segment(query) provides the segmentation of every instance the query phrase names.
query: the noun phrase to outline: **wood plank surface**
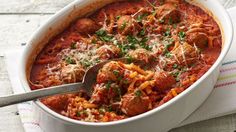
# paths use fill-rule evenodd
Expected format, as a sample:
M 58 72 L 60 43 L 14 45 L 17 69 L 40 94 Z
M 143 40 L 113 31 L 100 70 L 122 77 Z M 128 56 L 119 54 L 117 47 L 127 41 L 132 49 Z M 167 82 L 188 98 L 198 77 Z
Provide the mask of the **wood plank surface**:
M 66 5 L 73 1 L 74 0 L 1 0 L 0 7 L 0 14 L 30 14 L 35 13 L 33 14 L 41 13 L 45 13 L 43 14 L 50 13 L 54 13 L 59 10 L 63 8 Z
M 9 50 L 15 49 L 19 49 L 28 41 L 31 36 L 41 24 L 47 20 L 51 15 L 41 15 L 37 14 L 29 15 L 31 14 L 25 15 L 20 15 L 16 14 L 18 15 L 0 15 L 0 30 L 1 28 L 0 35 L 0 55 L 1 55 Z
M 15 105 L 11 106 L 5 107 L 4 108 L 0 108 L 0 132 L 22 132 L 24 131 L 21 123 L 20 118 L 18 114 L 18 111 Z M 5 65 L 4 61 L 4 57 L 0 57 L 0 95 L 11 94 L 12 92 L 11 85 L 9 80 L 7 71 Z

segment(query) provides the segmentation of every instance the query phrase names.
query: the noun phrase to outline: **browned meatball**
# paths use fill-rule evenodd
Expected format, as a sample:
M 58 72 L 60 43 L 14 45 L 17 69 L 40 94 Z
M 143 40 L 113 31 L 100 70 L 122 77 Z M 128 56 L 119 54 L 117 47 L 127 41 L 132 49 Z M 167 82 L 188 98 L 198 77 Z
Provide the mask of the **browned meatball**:
M 86 18 L 80 18 L 82 19 L 78 19 L 76 22 L 75 27 L 76 25 L 76 30 L 80 33 L 85 35 L 93 33 L 99 29 L 99 27 L 96 23 L 96 21 L 95 23 L 92 19 Z
M 132 94 L 127 94 L 123 96 L 121 103 L 121 111 L 125 113 L 126 115 L 130 116 L 134 116 L 145 112 L 148 111 L 150 106 L 151 106 L 151 102 L 148 96 L 141 95 L 139 96 L 135 95 L 135 93 L 130 93 Z
M 113 45 L 106 45 L 102 46 L 98 49 L 97 49 L 96 53 L 99 57 L 101 59 L 105 60 L 119 57 L 120 49 L 117 47 Z
M 176 61 L 175 62 L 179 64 L 180 65 L 188 65 L 186 66 L 193 64 L 198 58 L 198 53 L 197 49 L 187 43 L 183 43 L 185 44 L 180 44 L 178 47 L 171 51 L 171 52 L 173 55 L 172 59 Z
M 150 52 L 145 49 L 140 48 L 142 49 L 137 49 L 129 52 L 128 54 L 132 59 L 140 61 L 145 61 L 143 62 L 148 63 L 150 61 L 151 57 L 151 56 Z
M 124 15 L 126 16 L 121 16 L 117 22 L 118 30 L 118 32 L 124 35 L 131 34 L 136 31 L 138 31 L 142 28 L 134 21 L 133 22 L 133 18 L 129 15 Z
M 61 75 L 63 82 L 68 83 L 73 83 L 77 82 L 82 81 L 83 77 L 85 73 L 85 70 L 81 67 L 83 66 L 75 65 L 69 64 L 71 65 L 68 65 L 62 68 Z
M 123 76 L 124 72 L 124 70 L 120 65 L 118 62 L 112 61 L 104 65 L 102 69 L 100 69 L 98 74 L 97 77 L 97 83 L 105 83 L 109 81 L 118 81 L 118 78 L 122 76 Z
M 162 71 L 163 72 L 156 72 L 154 78 L 155 76 L 156 87 L 157 85 L 157 90 L 158 90 L 162 91 L 172 87 L 176 82 L 175 78 L 173 76 L 166 72 Z
M 208 38 L 206 34 L 204 33 L 198 32 L 194 32 L 196 33 L 191 33 L 188 35 L 187 36 L 187 42 L 192 45 L 196 44 L 195 45 L 199 48 L 204 49 L 207 47 L 208 47 Z
M 66 95 L 57 95 L 50 97 L 46 97 L 48 98 L 41 99 L 42 103 L 46 105 L 52 109 L 58 112 L 62 112 L 61 111 L 66 109 L 69 102 L 69 99 L 75 95 L 73 94 L 68 94 Z
M 165 24 L 171 24 L 180 22 L 180 17 L 181 15 L 180 10 L 179 12 L 173 4 L 166 3 L 168 4 L 166 4 L 162 5 L 159 9 L 157 13 L 159 20 L 160 20 Z

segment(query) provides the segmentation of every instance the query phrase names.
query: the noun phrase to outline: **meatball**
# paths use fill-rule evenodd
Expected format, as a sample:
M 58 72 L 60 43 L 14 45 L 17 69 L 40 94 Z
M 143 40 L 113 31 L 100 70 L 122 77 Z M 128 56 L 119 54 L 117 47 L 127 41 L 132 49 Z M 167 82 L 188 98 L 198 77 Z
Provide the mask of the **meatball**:
M 187 42 L 192 45 L 196 45 L 198 48 L 205 49 L 207 46 L 208 48 L 208 38 L 206 34 L 204 33 L 198 32 L 194 32 L 196 33 L 191 33 L 188 35 L 187 36 Z
M 146 63 L 148 63 L 150 61 L 151 57 L 151 56 L 150 52 L 145 49 L 144 49 L 140 48 L 142 49 L 137 49 L 129 52 L 128 54 L 132 59 L 145 62 Z
M 77 20 L 75 24 L 77 32 L 79 32 L 81 34 L 85 35 L 93 33 L 99 29 L 100 28 L 92 19 L 88 18 L 82 18 L 78 20 Z
M 120 49 L 117 47 L 113 45 L 105 45 L 101 46 L 101 47 L 97 49 L 96 53 L 99 57 L 101 59 L 106 60 L 119 57 Z
M 151 106 L 151 102 L 148 96 L 141 95 L 139 96 L 135 95 L 135 93 L 130 93 L 132 94 L 128 94 L 124 95 L 121 101 L 121 111 L 127 115 L 130 116 L 134 116 L 145 112 L 148 111 L 150 106 Z
M 160 20 L 163 21 L 164 24 L 172 24 L 180 22 L 180 17 L 181 15 L 180 10 L 179 12 L 173 4 L 166 3 L 168 4 L 166 4 L 162 5 L 158 11 L 157 14 Z
M 142 28 L 137 24 L 139 23 L 136 23 L 130 15 L 123 15 L 125 16 L 121 16 L 117 22 L 118 30 L 118 32 L 124 35 L 131 34 L 136 31 L 138 31 Z
M 49 97 L 41 99 L 42 103 L 54 110 L 58 112 L 61 112 L 62 110 L 66 110 L 67 106 L 69 102 L 69 99 L 75 96 L 74 94 L 67 94 L 65 95 L 56 95 Z
M 158 90 L 162 91 L 172 87 L 176 82 L 175 78 L 170 74 L 164 71 L 160 72 L 156 72 L 154 77 L 155 79 L 155 81 L 157 89 Z
M 68 65 L 62 68 L 61 73 L 61 75 L 63 82 L 68 83 L 73 83 L 77 82 L 82 81 L 83 77 L 85 73 L 85 70 L 81 67 L 83 66 L 77 65 L 69 64 L 71 65 Z
M 123 77 L 124 71 L 124 70 L 120 65 L 118 62 L 112 61 L 104 65 L 102 69 L 100 69 L 98 74 L 97 77 L 97 83 L 105 83 L 109 81 L 119 81 L 118 77 L 119 79 L 122 75 Z
M 179 64 L 180 65 L 184 65 L 188 66 L 194 63 L 198 58 L 198 53 L 197 49 L 187 43 L 183 43 L 185 44 L 180 44 L 178 47 L 171 51 L 172 55 L 173 53 L 172 59 L 176 61 L 175 62 Z

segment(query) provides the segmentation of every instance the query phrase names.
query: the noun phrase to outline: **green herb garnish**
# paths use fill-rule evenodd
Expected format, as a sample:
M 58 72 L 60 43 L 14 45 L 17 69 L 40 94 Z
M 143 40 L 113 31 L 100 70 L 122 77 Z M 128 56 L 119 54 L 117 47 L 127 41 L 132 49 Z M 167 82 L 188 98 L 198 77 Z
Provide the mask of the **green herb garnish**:
M 81 112 L 79 110 L 76 115 L 78 116 L 76 117 L 80 117 L 81 116 Z
M 130 56 L 128 55 L 125 57 L 127 61 L 127 63 L 132 63 L 133 62 L 133 58 Z
M 162 24 L 166 21 L 164 19 L 160 19 L 159 22 L 160 23 Z
M 146 37 L 142 38 L 142 39 L 139 44 L 141 47 L 147 50 L 151 50 L 152 48 L 148 45 L 145 43 L 149 40 L 147 39 L 149 38 Z
M 97 31 L 96 30 L 96 34 L 99 38 L 101 40 L 106 42 L 110 42 L 113 38 L 113 36 L 109 35 L 108 35 L 106 31 L 102 29 L 101 29 Z
M 119 76 L 120 72 L 118 70 L 114 70 L 113 73 L 115 76 Z
M 121 26 L 121 30 L 124 30 L 125 29 L 127 25 L 127 21 L 124 21 Z
M 169 37 L 171 34 L 170 28 L 167 28 L 166 33 L 165 31 L 164 36 Z
M 146 32 L 146 29 L 144 28 L 140 31 L 139 35 L 142 36 L 144 36 Z
M 145 14 L 138 15 L 137 20 L 136 18 L 137 22 L 142 22 L 143 19 L 149 15 L 147 13 L 143 13 Z
M 116 19 L 119 20 L 121 16 L 119 14 L 117 17 L 116 15 Z
M 92 65 L 92 61 L 91 63 L 90 61 L 86 59 L 82 61 L 81 60 L 81 64 L 86 67 L 88 67 Z
M 178 67 L 178 64 L 174 64 L 173 67 L 175 69 L 179 68 Z
M 75 64 L 75 62 L 71 57 L 67 56 L 65 59 L 66 63 L 69 64 Z
M 166 52 L 165 55 L 166 58 L 170 58 L 172 56 L 170 52 Z
M 176 71 L 171 73 L 175 78 L 176 81 L 179 81 L 179 75 L 182 73 L 180 71 Z
M 106 89 L 110 89 L 112 83 L 113 82 L 109 81 L 105 84 Z
M 76 42 L 72 42 L 70 46 L 72 50 L 73 49 L 76 49 Z
M 179 37 L 181 41 L 184 41 L 185 40 L 185 36 L 186 36 L 185 32 L 181 31 L 179 33 Z
M 141 90 L 136 90 L 134 94 L 136 95 L 134 96 L 140 97 L 142 94 Z

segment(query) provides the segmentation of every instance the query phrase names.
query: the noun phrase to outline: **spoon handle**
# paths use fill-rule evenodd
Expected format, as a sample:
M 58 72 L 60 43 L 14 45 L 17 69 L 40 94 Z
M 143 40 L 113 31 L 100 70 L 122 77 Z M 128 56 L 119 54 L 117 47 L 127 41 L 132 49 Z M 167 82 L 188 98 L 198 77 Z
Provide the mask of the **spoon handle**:
M 82 89 L 83 89 L 83 83 L 75 83 L 73 84 L 69 84 L 57 86 L 47 88 L 36 90 L 31 91 L 29 92 L 17 94 L 14 94 L 0 97 L 0 107 L 2 107 L 6 106 L 23 102 L 39 99 L 40 98 L 49 96 L 58 94 L 74 92 L 78 91 Z

